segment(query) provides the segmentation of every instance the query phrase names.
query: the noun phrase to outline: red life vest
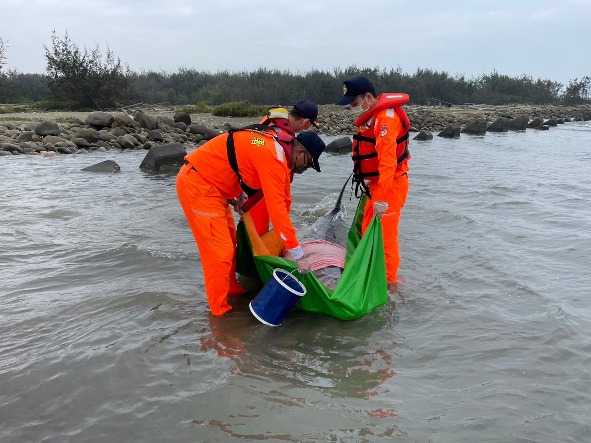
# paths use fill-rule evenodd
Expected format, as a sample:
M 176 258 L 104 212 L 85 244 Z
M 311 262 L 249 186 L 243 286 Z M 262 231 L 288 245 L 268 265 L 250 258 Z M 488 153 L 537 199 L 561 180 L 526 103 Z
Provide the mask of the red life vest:
M 400 93 L 384 93 L 379 95 L 377 101 L 374 106 L 357 118 L 354 123 L 358 128 L 358 133 L 353 136 L 353 150 L 352 157 L 354 164 L 354 175 L 355 181 L 360 182 L 366 179 L 376 179 L 379 175 L 379 168 L 378 154 L 375 147 L 376 141 L 374 133 L 374 122 L 373 120 L 378 113 L 384 110 L 393 108 L 400 120 L 402 125 L 402 131 L 396 140 L 397 170 L 402 163 L 410 159 L 410 154 L 408 148 L 409 132 L 411 124 L 409 119 L 402 106 L 409 102 L 410 98 L 408 94 Z
M 267 126 L 275 131 L 275 138 L 280 144 L 282 146 L 287 158 L 288 164 L 291 164 L 291 160 L 293 147 L 293 143 L 295 138 L 295 134 L 287 118 L 274 118 L 264 117 L 259 123 L 259 125 Z

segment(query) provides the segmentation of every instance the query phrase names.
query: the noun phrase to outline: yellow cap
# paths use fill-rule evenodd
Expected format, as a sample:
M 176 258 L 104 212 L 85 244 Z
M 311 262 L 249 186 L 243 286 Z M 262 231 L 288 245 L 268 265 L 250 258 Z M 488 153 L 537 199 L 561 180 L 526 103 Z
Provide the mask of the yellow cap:
M 273 119 L 278 118 L 287 119 L 289 115 L 288 109 L 281 107 L 277 108 L 272 108 L 268 110 L 267 116 L 269 119 Z

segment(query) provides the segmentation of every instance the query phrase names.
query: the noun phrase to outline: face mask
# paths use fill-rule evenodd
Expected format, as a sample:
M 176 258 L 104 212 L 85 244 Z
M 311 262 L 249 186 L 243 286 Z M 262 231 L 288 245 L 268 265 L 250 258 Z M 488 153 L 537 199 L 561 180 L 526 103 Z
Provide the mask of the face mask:
M 370 103 L 368 97 L 366 96 L 364 96 L 361 101 L 361 103 L 359 107 L 362 109 L 362 113 L 363 112 L 367 111 L 370 107 Z
M 350 108 L 352 113 L 356 116 L 360 115 L 369 109 L 369 104 L 366 96 L 362 96 L 364 97 L 359 101 L 359 105 L 355 107 Z
M 352 107 L 351 106 L 350 111 L 353 116 L 357 116 L 361 115 L 364 111 L 362 107 L 363 106 L 355 106 L 357 107 Z

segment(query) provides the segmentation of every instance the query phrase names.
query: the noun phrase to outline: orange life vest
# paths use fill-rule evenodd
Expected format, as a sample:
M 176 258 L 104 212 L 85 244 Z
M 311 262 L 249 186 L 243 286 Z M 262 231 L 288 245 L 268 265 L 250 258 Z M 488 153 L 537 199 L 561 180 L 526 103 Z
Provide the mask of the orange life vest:
M 354 123 L 358 128 L 358 133 L 353 136 L 353 148 L 352 157 L 354 164 L 354 178 L 356 182 L 361 182 L 366 179 L 373 179 L 377 178 L 379 174 L 378 169 L 379 163 L 376 148 L 376 140 L 374 130 L 373 120 L 380 111 L 393 108 L 400 120 L 402 125 L 402 133 L 397 136 L 396 144 L 397 166 L 410 159 L 410 153 L 408 149 L 409 132 L 411 124 L 409 119 L 402 106 L 409 102 L 410 98 L 408 94 L 400 93 L 384 93 L 379 95 L 377 101 L 374 106 L 357 118 Z

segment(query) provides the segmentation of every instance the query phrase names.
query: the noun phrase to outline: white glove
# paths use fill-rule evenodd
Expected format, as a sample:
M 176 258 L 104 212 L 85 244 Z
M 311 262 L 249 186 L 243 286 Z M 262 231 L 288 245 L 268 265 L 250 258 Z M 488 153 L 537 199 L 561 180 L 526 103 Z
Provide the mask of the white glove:
M 286 258 L 287 258 L 293 261 L 297 261 L 303 258 L 304 256 L 304 250 L 301 246 L 297 246 L 297 247 L 291 249 L 287 249 L 286 252 Z
M 376 201 L 374 204 L 374 214 L 378 216 L 380 216 L 384 215 L 387 211 L 389 207 L 388 203 L 384 201 Z

